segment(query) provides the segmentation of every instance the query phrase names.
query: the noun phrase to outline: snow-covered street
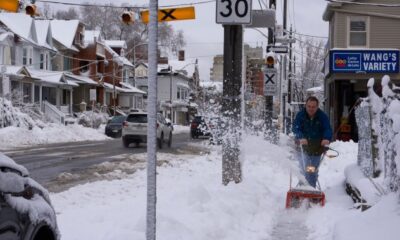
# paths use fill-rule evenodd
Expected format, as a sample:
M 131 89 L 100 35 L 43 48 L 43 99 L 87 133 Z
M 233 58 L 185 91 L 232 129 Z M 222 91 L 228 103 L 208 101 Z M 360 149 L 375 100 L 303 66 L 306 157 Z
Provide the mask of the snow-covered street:
M 286 193 L 289 187 L 289 169 L 295 168 L 296 163 L 291 160 L 284 138 L 280 146 L 272 145 L 255 136 L 247 136 L 242 147 L 243 173 L 243 182 L 239 184 L 230 183 L 227 187 L 222 185 L 221 172 L 221 149 L 213 146 L 210 153 L 199 156 L 158 154 L 158 161 L 166 161 L 158 168 L 157 217 L 157 239 L 294 239 L 289 237 L 297 233 L 308 236 L 299 236 L 295 239 L 317 239 L 321 240 L 336 239 L 373 239 L 384 234 L 385 239 L 396 239 L 400 232 L 395 226 L 400 224 L 399 209 L 394 196 L 384 196 L 377 205 L 365 212 L 353 208 L 353 203 L 344 190 L 344 168 L 355 162 L 357 153 L 357 144 L 350 142 L 335 142 L 330 145 L 341 153 L 339 157 L 325 160 L 320 171 L 320 182 L 327 196 L 326 206 L 307 209 L 288 210 L 284 209 Z M 120 180 L 102 181 L 80 185 L 63 192 L 50 195 L 55 207 L 62 238 L 66 240 L 90 239 L 145 239 L 146 179 L 146 171 L 141 170 Z M 370 221 L 383 223 L 371 226 Z M 146 158 L 145 154 L 138 157 Z M 113 174 L 120 174 L 117 170 Z

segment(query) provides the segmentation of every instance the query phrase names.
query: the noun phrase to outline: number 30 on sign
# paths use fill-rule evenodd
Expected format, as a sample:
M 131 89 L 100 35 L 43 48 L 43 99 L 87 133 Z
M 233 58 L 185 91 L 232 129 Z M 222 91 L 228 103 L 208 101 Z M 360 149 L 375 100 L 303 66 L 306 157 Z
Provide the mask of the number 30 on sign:
M 216 11 L 216 23 L 223 24 L 239 25 L 242 24 L 251 24 L 252 0 L 217 0 Z

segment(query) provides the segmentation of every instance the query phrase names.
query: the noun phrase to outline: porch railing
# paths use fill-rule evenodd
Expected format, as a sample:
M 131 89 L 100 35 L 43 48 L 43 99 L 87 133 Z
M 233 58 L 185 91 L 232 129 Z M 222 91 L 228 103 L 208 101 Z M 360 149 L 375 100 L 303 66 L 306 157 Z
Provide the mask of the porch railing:
M 53 122 L 65 124 L 65 114 L 62 112 L 55 106 L 46 101 L 43 101 L 43 110 L 46 117 L 48 119 Z

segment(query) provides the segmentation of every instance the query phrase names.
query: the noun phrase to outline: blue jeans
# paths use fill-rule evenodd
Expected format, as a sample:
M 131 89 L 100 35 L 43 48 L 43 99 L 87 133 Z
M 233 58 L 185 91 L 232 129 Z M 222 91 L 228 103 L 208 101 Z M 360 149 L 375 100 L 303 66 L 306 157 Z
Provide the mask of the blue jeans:
M 315 188 L 318 180 L 318 169 L 320 164 L 321 158 L 321 156 L 318 156 L 308 155 L 304 153 L 299 152 L 299 158 L 300 168 L 302 173 L 305 177 L 309 184 L 310 185 Z

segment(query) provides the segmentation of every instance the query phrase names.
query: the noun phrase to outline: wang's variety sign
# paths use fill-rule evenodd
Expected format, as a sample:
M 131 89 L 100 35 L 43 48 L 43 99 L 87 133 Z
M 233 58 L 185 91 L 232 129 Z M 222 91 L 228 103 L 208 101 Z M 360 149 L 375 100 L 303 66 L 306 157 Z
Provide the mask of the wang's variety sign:
M 330 53 L 330 72 L 333 73 L 364 72 L 369 73 L 399 73 L 399 50 L 343 50 L 331 50 Z

